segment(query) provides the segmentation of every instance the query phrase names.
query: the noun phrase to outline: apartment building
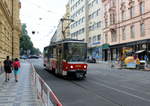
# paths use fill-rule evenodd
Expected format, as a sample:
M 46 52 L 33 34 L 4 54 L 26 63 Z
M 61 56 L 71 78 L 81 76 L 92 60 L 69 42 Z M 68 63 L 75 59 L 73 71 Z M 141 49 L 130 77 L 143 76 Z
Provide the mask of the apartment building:
M 94 57 L 97 61 L 101 61 L 102 59 L 102 48 L 103 40 L 102 42 L 103 38 L 103 22 L 102 24 L 103 20 L 103 11 L 102 4 L 101 0 L 88 0 L 88 10 L 87 8 L 88 14 L 87 24 L 88 26 L 88 34 L 87 32 L 88 40 L 88 50 L 89 56 L 90 56 Z
M 102 0 L 104 9 L 104 40 L 103 56 L 103 60 L 107 61 L 108 60 L 116 60 L 121 57 L 123 52 L 124 48 L 127 48 L 131 51 L 129 52 L 141 54 L 139 56 L 141 60 L 144 55 L 148 55 L 150 59 L 150 56 L 150 10 L 150 0 Z
M 9 57 L 14 58 L 19 57 L 19 43 L 21 31 L 21 26 L 19 16 L 19 10 L 21 6 L 21 5 L 19 1 L 20 0 L 0 0 L 0 62 L 2 62 L 6 57 L 7 56 L 11 56 Z
M 102 30 L 103 26 L 102 22 L 103 18 L 103 11 L 102 4 L 101 0 L 70 0 L 69 3 L 71 11 L 70 12 L 70 18 L 74 20 L 76 20 L 71 24 L 70 29 L 71 38 L 76 39 L 83 40 L 88 43 L 88 55 L 89 57 L 93 57 L 97 60 L 102 60 L 102 46 L 103 32 Z
M 75 22 L 71 23 L 70 28 L 70 35 L 72 39 L 84 40 L 86 42 L 87 40 L 87 36 L 86 38 L 87 32 L 87 27 L 86 29 L 87 25 L 87 22 L 86 24 L 87 20 L 87 0 L 69 0 L 70 12 L 70 18 L 74 20 L 74 21 Z

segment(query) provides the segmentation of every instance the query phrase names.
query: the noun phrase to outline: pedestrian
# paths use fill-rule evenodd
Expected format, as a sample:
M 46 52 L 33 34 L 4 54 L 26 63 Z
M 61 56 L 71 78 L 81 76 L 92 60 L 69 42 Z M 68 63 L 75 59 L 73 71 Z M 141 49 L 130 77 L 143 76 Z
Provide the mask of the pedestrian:
M 4 60 L 4 64 L 5 78 L 5 82 L 9 81 L 10 77 L 9 79 L 10 75 L 11 71 L 12 73 L 12 62 L 9 58 L 9 55 L 8 57 L 7 55 L 6 60 Z
M 148 59 L 147 54 L 146 56 L 145 54 L 144 59 L 147 63 Z
M 20 63 L 17 57 L 13 63 L 13 68 L 15 79 L 16 82 L 18 82 L 18 75 L 20 71 Z

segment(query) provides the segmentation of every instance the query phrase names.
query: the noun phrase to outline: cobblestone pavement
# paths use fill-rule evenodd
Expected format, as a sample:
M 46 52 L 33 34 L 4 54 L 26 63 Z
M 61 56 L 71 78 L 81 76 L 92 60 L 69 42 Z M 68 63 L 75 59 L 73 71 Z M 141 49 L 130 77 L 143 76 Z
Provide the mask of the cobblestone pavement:
M 21 72 L 19 73 L 20 77 L 19 75 L 19 81 L 17 82 L 16 83 L 14 77 L 13 73 L 11 73 L 11 77 L 9 82 L 5 82 L 4 80 L 5 78 L 4 74 L 0 75 L 0 106 L 41 106 L 40 101 L 37 100 L 36 97 L 34 88 L 32 87 L 31 78 L 31 69 L 30 64 L 26 62 L 22 62 L 21 65 Z

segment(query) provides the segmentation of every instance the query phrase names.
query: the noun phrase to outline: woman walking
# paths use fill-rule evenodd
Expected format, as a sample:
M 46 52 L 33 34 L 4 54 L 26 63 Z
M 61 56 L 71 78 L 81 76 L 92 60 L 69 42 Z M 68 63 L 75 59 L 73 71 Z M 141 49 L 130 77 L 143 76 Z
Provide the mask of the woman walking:
M 20 71 L 20 63 L 17 57 L 13 63 L 13 66 L 15 78 L 15 81 L 18 82 L 18 75 Z

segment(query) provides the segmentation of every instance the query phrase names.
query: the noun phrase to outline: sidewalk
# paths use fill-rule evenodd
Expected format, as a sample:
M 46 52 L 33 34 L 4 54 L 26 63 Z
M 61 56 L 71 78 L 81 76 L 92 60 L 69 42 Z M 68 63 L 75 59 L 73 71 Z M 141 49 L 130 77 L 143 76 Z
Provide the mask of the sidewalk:
M 37 97 L 35 93 L 35 91 L 33 87 L 32 86 L 31 80 L 32 74 L 30 73 L 32 73 L 31 69 L 32 71 L 30 64 L 27 62 L 22 62 L 21 65 L 21 72 L 19 73 L 20 77 L 19 75 L 19 80 L 16 84 L 13 73 L 12 74 L 9 82 L 5 82 L 4 79 L 5 81 L 5 75 L 4 73 L 0 75 L 0 106 L 42 106 L 40 102 L 36 99 Z

